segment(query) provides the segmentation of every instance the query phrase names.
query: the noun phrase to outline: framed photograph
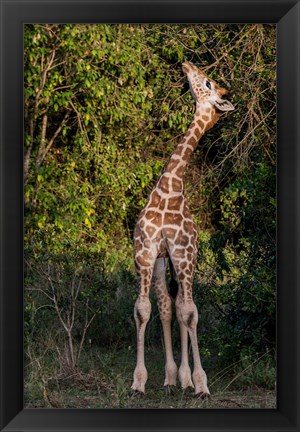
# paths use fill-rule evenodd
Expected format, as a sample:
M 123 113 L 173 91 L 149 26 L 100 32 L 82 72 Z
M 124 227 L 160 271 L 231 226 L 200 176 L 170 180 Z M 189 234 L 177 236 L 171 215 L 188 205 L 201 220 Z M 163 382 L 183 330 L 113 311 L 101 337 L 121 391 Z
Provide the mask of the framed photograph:
M 300 1 L 267 0 L 168 1 L 18 1 L 1 0 L 1 417 L 1 431 L 38 430 L 142 430 L 299 431 L 299 251 L 299 33 Z

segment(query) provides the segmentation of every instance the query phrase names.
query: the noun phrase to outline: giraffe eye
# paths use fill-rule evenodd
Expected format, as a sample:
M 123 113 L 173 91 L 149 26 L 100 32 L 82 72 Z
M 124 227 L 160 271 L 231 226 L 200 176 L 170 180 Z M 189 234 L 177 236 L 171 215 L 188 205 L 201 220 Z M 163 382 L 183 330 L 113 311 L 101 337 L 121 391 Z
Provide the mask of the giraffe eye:
M 206 83 L 206 87 L 209 89 L 211 89 L 211 85 L 210 81 L 207 80 Z

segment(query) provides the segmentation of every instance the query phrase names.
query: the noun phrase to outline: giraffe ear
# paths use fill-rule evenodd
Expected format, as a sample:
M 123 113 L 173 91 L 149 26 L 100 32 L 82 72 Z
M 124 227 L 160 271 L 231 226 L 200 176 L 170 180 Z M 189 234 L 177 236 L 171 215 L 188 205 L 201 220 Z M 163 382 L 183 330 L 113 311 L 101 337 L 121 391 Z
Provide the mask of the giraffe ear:
M 215 101 L 214 102 L 214 106 L 220 111 L 225 112 L 234 110 L 235 108 L 230 102 L 224 99 L 220 99 Z

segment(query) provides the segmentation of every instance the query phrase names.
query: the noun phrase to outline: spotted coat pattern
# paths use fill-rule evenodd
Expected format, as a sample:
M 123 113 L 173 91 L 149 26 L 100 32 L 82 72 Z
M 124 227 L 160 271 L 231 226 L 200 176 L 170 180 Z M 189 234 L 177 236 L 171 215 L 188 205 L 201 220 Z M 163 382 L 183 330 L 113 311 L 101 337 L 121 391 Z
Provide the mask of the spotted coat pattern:
M 145 328 L 150 316 L 151 306 L 149 299 L 150 286 L 153 286 L 157 297 L 159 311 L 163 327 L 166 351 L 165 386 L 176 385 L 177 367 L 174 361 L 172 350 L 170 325 L 172 314 L 172 301 L 167 289 L 165 277 L 168 260 L 171 260 L 176 273 L 179 290 L 176 300 L 176 315 L 179 323 L 181 335 L 181 363 L 178 373 L 182 387 L 195 387 L 195 394 L 209 395 L 206 375 L 201 365 L 197 341 L 196 329 L 198 318 L 198 312 L 192 296 L 192 286 L 197 254 L 197 231 L 187 204 L 184 194 L 183 179 L 188 162 L 199 140 L 205 132 L 217 122 L 221 114 L 220 110 L 215 108 L 208 100 L 211 96 L 211 89 L 207 89 L 202 83 L 209 79 L 206 75 L 189 62 L 184 62 L 183 71 L 187 74 L 193 95 L 196 100 L 196 112 L 192 123 L 172 154 L 145 207 L 140 214 L 134 232 L 134 251 L 136 271 L 139 279 L 139 295 L 135 304 L 134 313 L 137 330 L 137 364 L 134 375 L 133 389 L 144 393 L 147 374 L 144 362 L 144 336 Z M 187 344 L 189 334 L 193 352 L 194 372 L 192 377 L 188 363 Z M 210 88 L 212 84 L 220 106 L 224 103 L 222 96 L 227 92 L 210 79 Z

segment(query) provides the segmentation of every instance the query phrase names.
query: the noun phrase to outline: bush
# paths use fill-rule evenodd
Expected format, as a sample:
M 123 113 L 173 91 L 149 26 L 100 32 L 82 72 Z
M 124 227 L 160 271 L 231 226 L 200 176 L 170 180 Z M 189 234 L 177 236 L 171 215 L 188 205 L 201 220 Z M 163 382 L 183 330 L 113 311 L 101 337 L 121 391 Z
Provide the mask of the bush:
M 221 24 L 193 25 L 47 25 L 25 25 L 24 43 L 25 119 L 25 243 L 26 247 L 25 310 L 26 340 L 42 341 L 46 332 L 50 330 L 58 349 L 76 366 L 84 345 L 134 345 L 136 336 L 132 311 L 137 289 L 133 268 L 132 234 L 136 219 L 180 135 L 186 130 L 193 116 L 194 104 L 181 70 L 182 60 L 192 60 L 218 82 L 232 91 L 236 111 L 223 119 L 205 135 L 192 158 L 186 177 L 186 195 L 200 234 L 199 262 L 194 295 L 201 315 L 199 336 L 204 356 L 219 358 L 225 363 L 241 356 L 245 349 L 255 353 L 272 349 L 275 343 L 276 195 L 276 83 L 275 79 L 276 53 L 276 26 L 252 24 L 243 25 Z M 156 307 L 148 329 L 149 345 L 160 343 L 161 332 Z M 179 330 L 174 326 L 175 345 L 179 342 Z

